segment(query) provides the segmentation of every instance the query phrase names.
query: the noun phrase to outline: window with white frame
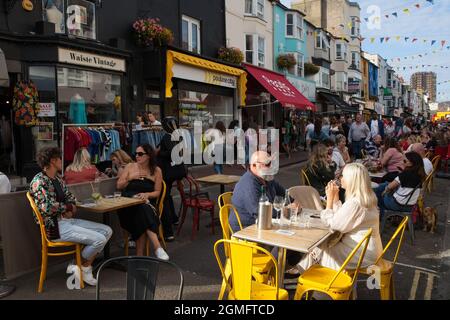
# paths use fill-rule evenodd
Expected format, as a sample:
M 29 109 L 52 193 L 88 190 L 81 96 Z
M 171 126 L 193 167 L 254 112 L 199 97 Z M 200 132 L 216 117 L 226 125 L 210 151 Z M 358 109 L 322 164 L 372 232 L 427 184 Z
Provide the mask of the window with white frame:
M 182 48 L 189 51 L 200 54 L 201 41 L 200 32 L 200 21 L 187 16 L 183 15 L 182 20 Z
M 330 86 L 330 75 L 328 70 L 326 69 L 322 69 L 321 76 L 321 81 L 322 87 L 329 88 Z
M 297 53 L 297 58 L 296 73 L 297 73 L 296 75 L 300 77 L 304 77 L 304 55 L 300 53 Z
M 347 59 L 347 47 L 345 43 L 337 43 L 336 46 L 336 60 L 342 60 L 346 61 Z
M 245 62 L 256 65 L 263 67 L 265 66 L 265 38 L 260 36 L 256 34 L 248 34 L 244 36 L 246 45 L 245 50 Z
M 296 13 L 286 13 L 286 36 L 289 37 L 294 37 L 298 39 L 303 39 L 303 26 L 304 22 L 303 18 L 300 14 Z
M 360 70 L 360 53 L 355 51 L 353 52 L 352 53 L 352 68 L 359 70 Z
M 248 15 L 256 16 L 262 19 L 264 19 L 264 1 L 266 0 L 245 0 L 245 14 Z
M 328 48 L 329 47 L 329 43 L 325 34 L 321 31 L 317 31 L 315 32 L 316 36 L 315 47 L 318 49 L 322 49 L 324 50 Z
M 351 36 L 355 37 L 359 37 L 360 35 L 360 23 L 358 18 L 356 17 L 352 17 L 352 20 L 351 25 L 352 23 L 351 32 Z

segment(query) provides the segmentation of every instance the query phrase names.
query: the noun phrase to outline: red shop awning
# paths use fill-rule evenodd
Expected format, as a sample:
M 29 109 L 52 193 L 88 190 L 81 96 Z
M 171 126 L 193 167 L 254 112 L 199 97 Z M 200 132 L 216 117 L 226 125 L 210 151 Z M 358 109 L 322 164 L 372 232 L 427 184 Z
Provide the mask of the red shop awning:
M 316 106 L 301 93 L 281 74 L 265 69 L 260 68 L 249 64 L 244 64 L 246 71 L 250 74 L 273 96 L 280 102 L 283 107 L 294 107 L 298 109 L 316 111 Z

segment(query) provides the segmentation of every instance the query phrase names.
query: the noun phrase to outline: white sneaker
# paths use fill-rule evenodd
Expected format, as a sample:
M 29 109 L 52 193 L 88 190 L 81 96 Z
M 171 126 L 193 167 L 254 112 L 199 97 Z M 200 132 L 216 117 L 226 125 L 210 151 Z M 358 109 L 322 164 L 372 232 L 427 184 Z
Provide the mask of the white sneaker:
M 162 260 L 167 260 L 165 261 L 169 260 L 169 257 L 163 248 L 161 248 L 161 247 L 157 249 L 155 253 L 156 257 Z
M 82 277 L 84 282 L 88 284 L 88 285 L 95 286 L 97 285 L 97 281 L 94 277 L 92 273 L 92 266 L 86 267 L 82 266 L 82 270 L 83 274 Z

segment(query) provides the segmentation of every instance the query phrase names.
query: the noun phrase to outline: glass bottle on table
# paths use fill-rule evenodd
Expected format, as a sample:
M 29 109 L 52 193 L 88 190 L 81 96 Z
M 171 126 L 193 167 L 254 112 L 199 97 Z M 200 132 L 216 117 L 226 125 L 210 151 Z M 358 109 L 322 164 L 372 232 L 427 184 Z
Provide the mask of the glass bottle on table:
M 289 194 L 288 190 L 286 190 L 283 204 L 281 212 L 280 221 L 280 225 L 283 229 L 284 228 L 288 227 L 290 223 L 291 209 L 291 203 Z

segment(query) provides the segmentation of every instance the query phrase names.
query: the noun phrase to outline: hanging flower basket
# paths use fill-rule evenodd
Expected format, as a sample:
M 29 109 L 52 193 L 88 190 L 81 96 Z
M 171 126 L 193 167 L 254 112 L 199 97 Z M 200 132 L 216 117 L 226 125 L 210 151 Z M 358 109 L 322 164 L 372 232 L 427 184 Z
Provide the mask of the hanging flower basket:
M 292 54 L 280 54 L 277 59 L 277 64 L 280 69 L 285 70 L 294 67 L 297 63 L 297 61 L 294 55 Z
M 305 76 L 313 75 L 317 74 L 320 70 L 320 67 L 316 66 L 315 64 L 309 63 L 304 63 L 304 72 Z
M 40 110 L 39 97 L 37 89 L 32 81 L 18 81 L 14 88 L 13 103 L 13 108 L 15 117 L 15 121 L 17 125 L 30 126 L 34 126 L 38 124 L 38 120 L 37 116 Z
M 152 45 L 158 47 L 165 45 L 171 44 L 174 38 L 173 33 L 170 29 L 164 27 L 160 24 L 158 18 L 147 18 L 141 19 L 135 21 L 132 26 L 135 40 L 138 45 L 144 47 L 148 47 Z
M 239 48 L 232 47 L 228 48 L 224 47 L 221 47 L 218 52 L 218 58 L 221 60 L 226 62 L 240 65 L 243 61 L 244 60 L 244 56 L 242 52 Z

